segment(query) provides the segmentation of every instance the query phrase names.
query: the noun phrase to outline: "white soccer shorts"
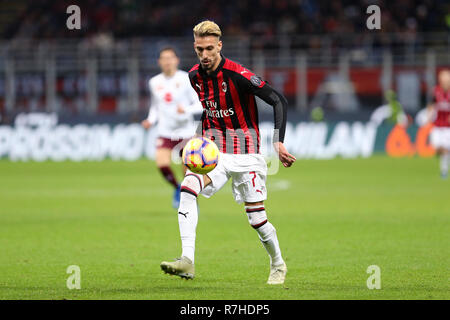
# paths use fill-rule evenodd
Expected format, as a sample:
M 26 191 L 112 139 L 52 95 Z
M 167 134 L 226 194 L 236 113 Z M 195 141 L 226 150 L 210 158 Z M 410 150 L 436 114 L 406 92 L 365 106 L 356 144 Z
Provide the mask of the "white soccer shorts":
M 450 150 L 450 127 L 434 127 L 431 132 L 430 135 L 430 141 L 434 148 L 443 148 L 449 150 Z
M 230 154 L 220 153 L 217 167 L 206 175 L 212 180 L 200 193 L 205 197 L 209 198 L 221 189 L 231 177 L 232 181 L 232 193 L 237 203 L 248 202 L 259 202 L 267 199 L 266 179 L 267 173 L 267 165 L 263 156 L 259 154 Z M 187 173 L 191 172 L 187 169 Z

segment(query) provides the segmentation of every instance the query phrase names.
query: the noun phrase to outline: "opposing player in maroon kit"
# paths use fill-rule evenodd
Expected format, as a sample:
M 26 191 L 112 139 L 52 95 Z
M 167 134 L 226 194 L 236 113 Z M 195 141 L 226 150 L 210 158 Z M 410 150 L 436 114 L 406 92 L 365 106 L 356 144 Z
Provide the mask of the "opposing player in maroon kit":
M 172 205 L 177 210 L 179 206 L 180 190 L 181 186 L 179 185 L 171 168 L 171 157 L 173 148 L 182 146 L 184 139 L 189 139 L 194 133 L 196 128 L 193 114 L 203 112 L 202 107 L 195 92 L 192 88 L 190 84 L 187 72 L 178 69 L 179 59 L 174 48 L 170 47 L 165 47 L 160 50 L 158 61 L 161 72 L 150 79 L 148 83 L 151 96 L 151 105 L 147 119 L 143 120 L 140 124 L 147 130 L 155 126 L 157 127 L 158 135 L 156 142 L 156 164 L 163 177 L 174 187 L 174 191 Z
M 267 284 L 284 284 L 287 268 L 282 256 L 275 228 L 268 220 L 264 205 L 267 195 L 265 184 L 267 172 L 267 166 L 263 157 L 260 153 L 260 137 L 258 125 L 258 115 L 255 95 L 274 107 L 274 146 L 283 165 L 288 168 L 296 161 L 295 157 L 287 152 L 283 144 L 286 124 L 287 101 L 283 96 L 249 70 L 221 55 L 222 44 L 220 27 L 212 21 L 204 21 L 194 27 L 194 47 L 200 63 L 192 68 L 189 75 L 192 86 L 196 91 L 204 109 L 202 116 L 201 130 L 196 133 L 215 141 L 220 151 L 219 163 L 215 169 L 206 175 L 199 175 L 188 171 L 181 185 L 181 193 L 178 219 L 182 244 L 182 256 L 173 262 L 162 262 L 161 267 L 164 272 L 186 278 L 194 278 L 195 272 L 194 263 L 195 240 L 198 217 L 197 197 L 199 193 L 208 198 L 221 189 L 228 180 L 232 178 L 232 191 L 236 201 L 240 203 L 244 202 L 249 223 L 256 231 L 270 258 L 270 272 Z
M 431 134 L 431 142 L 440 157 L 440 172 L 443 179 L 447 178 L 450 159 L 450 70 L 443 70 L 439 72 L 438 80 L 439 84 L 435 87 L 434 92 L 433 100 L 428 108 L 435 117 L 433 124 L 434 124 Z

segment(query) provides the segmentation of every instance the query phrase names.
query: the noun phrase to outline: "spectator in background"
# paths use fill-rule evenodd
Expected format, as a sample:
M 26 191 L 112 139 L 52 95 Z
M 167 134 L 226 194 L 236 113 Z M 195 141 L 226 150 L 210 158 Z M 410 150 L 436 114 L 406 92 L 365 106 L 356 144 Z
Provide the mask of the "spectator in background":
M 118 1 L 102 0 L 81 0 L 76 2 L 82 10 L 83 29 L 74 33 L 62 27 L 67 16 L 65 9 L 72 4 L 69 0 L 61 1 L 42 0 L 27 3 L 24 10 L 18 14 L 14 22 L 2 30 L 2 38 L 29 37 L 35 38 L 74 37 L 83 37 L 107 30 L 115 37 L 148 36 L 173 36 L 188 35 L 192 24 L 207 17 L 216 20 L 232 35 L 246 35 L 248 30 L 252 33 L 268 36 L 319 33 L 331 33 L 342 34 L 350 32 L 369 33 L 365 27 L 367 0 L 331 2 L 323 0 L 314 1 L 310 0 L 255 0 L 232 2 L 225 0 L 213 1 L 201 0 L 194 2 L 185 2 L 173 0 L 122 0 Z M 380 0 L 375 3 L 381 7 L 383 32 L 406 32 L 410 33 L 449 30 L 450 18 L 448 13 L 449 5 L 442 1 L 424 1 L 420 2 L 409 0 L 398 2 Z

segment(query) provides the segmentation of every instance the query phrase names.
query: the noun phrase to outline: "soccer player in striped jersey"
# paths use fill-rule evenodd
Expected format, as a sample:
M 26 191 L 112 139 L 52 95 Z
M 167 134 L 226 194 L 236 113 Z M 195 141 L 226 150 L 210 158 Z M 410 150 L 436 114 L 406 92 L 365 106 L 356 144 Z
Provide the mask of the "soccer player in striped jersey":
M 235 62 L 228 59 L 222 55 L 221 30 L 217 24 L 207 20 L 194 26 L 194 48 L 200 63 L 194 66 L 189 73 L 191 84 L 195 90 L 204 109 L 200 128 L 196 133 L 215 141 L 221 153 L 217 167 L 206 175 L 198 175 L 188 170 L 182 183 L 178 220 L 182 245 L 182 255 L 174 262 L 162 262 L 161 267 L 164 272 L 186 278 L 194 278 L 195 272 L 194 263 L 195 240 L 198 217 L 197 196 L 201 194 L 206 197 L 210 197 L 223 187 L 228 180 L 232 178 L 232 191 L 236 202 L 245 204 L 245 210 L 250 224 L 256 231 L 270 258 L 270 272 L 267 284 L 284 284 L 287 268 L 282 256 L 275 228 L 268 220 L 264 205 L 267 195 L 266 185 L 267 165 L 260 151 L 260 135 L 258 125 L 258 114 L 255 96 L 259 97 L 274 107 L 274 146 L 281 162 L 286 167 L 290 167 L 296 159 L 286 149 L 283 144 L 286 125 L 287 102 L 285 98 L 254 73 Z
M 448 171 L 450 160 L 450 70 L 446 69 L 439 72 L 438 79 L 439 84 L 434 88 L 433 102 L 427 107 L 435 117 L 433 122 L 434 126 L 430 136 L 432 145 L 435 147 L 437 152 L 440 157 L 440 171 L 442 179 L 446 179 L 448 175 Z

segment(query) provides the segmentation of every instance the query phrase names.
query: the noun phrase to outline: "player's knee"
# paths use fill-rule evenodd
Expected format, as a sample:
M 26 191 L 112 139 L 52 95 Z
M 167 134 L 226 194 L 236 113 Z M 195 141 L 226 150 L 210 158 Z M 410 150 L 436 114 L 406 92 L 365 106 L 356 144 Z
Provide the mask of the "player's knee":
M 157 167 L 161 168 L 162 167 L 170 166 L 171 162 L 171 153 L 169 149 L 165 150 L 166 149 L 160 149 L 162 150 L 158 150 L 156 156 L 156 163 Z
M 257 232 L 261 241 L 265 242 L 265 241 L 269 240 L 276 231 L 275 227 L 269 222 L 264 207 L 262 204 L 258 205 L 252 204 L 252 206 L 245 205 L 245 207 L 248 218 L 250 224 Z
M 258 205 L 254 206 L 245 206 L 246 211 L 249 223 L 253 228 L 257 229 L 261 227 L 265 224 L 267 223 L 267 217 L 264 206 L 262 205 Z
M 157 167 L 161 169 L 162 168 L 170 166 L 171 162 L 170 163 L 170 158 L 168 159 L 162 158 L 158 159 L 157 157 L 156 162 Z
M 195 174 L 191 173 L 188 173 L 183 180 L 181 184 L 181 192 L 186 192 L 191 194 L 195 196 L 199 196 L 198 195 L 202 189 L 202 176 L 200 175 Z

